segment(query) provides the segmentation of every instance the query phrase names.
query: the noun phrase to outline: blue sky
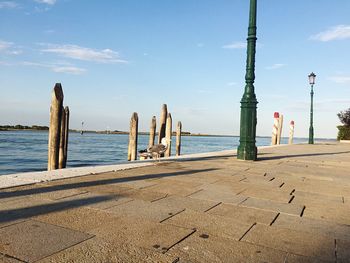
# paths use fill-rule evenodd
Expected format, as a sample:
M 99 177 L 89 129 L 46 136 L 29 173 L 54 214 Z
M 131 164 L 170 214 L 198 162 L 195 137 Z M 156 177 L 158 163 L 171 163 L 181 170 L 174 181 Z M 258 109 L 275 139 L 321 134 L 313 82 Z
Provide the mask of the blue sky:
M 110 130 L 127 130 L 132 112 L 139 112 L 140 130 L 147 131 L 153 115 L 159 116 L 161 105 L 165 102 L 175 121 L 182 120 L 184 130 L 198 133 L 239 134 L 240 100 L 243 94 L 244 84 L 249 1 L 245 0 L 136 0 L 107 0 L 103 1 L 71 0 L 24 0 L 0 1 L 0 124 L 48 125 L 51 91 L 56 82 L 62 83 L 65 97 L 64 104 L 71 108 L 71 128 L 80 128 L 80 122 L 84 121 L 86 129 Z M 274 111 L 284 114 L 284 135 L 288 136 L 288 122 L 295 120 L 295 136 L 307 138 L 309 123 L 310 89 L 307 76 L 312 70 L 316 73 L 314 126 L 316 137 L 336 138 L 338 121 L 336 113 L 350 107 L 350 0 L 296 0 L 292 1 L 270 0 L 258 1 L 258 43 L 256 61 L 256 80 L 255 85 L 258 102 L 258 114 L 257 135 L 271 135 Z

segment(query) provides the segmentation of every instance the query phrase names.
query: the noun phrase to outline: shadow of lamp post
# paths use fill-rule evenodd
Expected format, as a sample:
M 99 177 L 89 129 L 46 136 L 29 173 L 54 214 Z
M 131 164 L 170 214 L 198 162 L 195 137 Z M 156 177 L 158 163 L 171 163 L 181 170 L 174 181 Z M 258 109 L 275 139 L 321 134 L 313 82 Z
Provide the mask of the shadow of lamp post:
M 257 113 L 257 101 L 256 96 L 254 91 L 255 69 L 256 38 L 256 34 L 257 0 L 250 0 L 250 7 L 249 22 L 247 44 L 247 50 L 246 73 L 245 77 L 246 83 L 245 90 L 241 102 L 240 136 L 240 144 L 237 150 L 237 158 L 244 160 L 256 160 L 257 158 L 256 135 Z
M 309 83 L 311 87 L 311 93 L 310 91 L 311 98 L 310 115 L 310 120 L 309 135 L 309 139 L 308 143 L 310 144 L 314 144 L 314 136 L 313 119 L 313 94 L 314 96 L 313 86 L 315 83 L 316 74 L 312 72 L 309 76 L 308 74 L 309 82 Z

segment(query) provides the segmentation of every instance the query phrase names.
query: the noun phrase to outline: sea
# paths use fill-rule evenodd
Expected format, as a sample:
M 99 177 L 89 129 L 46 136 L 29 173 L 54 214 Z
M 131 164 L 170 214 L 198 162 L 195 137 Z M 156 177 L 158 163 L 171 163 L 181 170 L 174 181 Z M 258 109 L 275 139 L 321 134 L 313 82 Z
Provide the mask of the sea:
M 25 172 L 38 171 L 42 171 L 47 169 L 48 136 L 48 131 L 0 131 L 0 175 Z M 67 168 L 74 167 L 127 163 L 128 135 L 114 134 L 85 133 L 82 135 L 77 132 L 69 132 L 69 138 Z M 236 149 L 239 144 L 239 137 L 235 136 L 229 136 L 225 137 L 219 136 L 182 136 L 181 150 L 181 154 L 187 154 L 219 151 L 223 150 Z M 138 150 L 147 148 L 149 137 L 148 135 L 139 135 L 138 142 Z M 256 146 L 263 146 L 270 145 L 271 137 L 257 137 Z M 303 143 L 307 142 L 307 138 L 295 138 L 294 143 Z M 282 138 L 281 143 L 285 145 L 288 141 L 288 138 Z M 175 147 L 172 147 L 172 155 L 175 155 Z M 173 146 L 176 139 L 172 138 Z

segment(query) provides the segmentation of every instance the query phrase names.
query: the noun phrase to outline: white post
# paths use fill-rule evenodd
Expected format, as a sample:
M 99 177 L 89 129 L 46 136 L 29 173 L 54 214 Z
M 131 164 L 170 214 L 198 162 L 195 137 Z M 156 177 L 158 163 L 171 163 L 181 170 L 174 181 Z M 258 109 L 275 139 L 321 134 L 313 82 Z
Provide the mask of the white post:
M 274 122 L 273 126 L 272 133 L 271 145 L 276 145 L 277 143 L 277 136 L 278 128 L 279 118 L 279 114 L 280 113 L 276 112 L 274 114 Z
M 289 144 L 293 144 L 294 130 L 294 123 L 293 119 L 290 123 L 290 127 L 289 140 Z
M 283 115 L 281 114 L 280 113 L 278 126 L 277 141 L 278 146 L 279 145 L 281 141 L 282 132 L 283 124 Z

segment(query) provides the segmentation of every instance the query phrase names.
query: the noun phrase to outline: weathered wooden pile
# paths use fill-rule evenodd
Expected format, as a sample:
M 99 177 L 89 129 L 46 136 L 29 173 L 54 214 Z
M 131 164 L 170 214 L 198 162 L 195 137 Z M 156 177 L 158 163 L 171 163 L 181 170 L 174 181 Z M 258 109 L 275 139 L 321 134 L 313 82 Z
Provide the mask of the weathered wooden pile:
M 171 148 L 172 142 L 171 144 L 172 130 L 172 117 L 170 112 L 168 112 L 167 105 L 163 103 L 162 107 L 160 117 L 157 143 L 160 145 L 162 138 L 166 138 L 168 143 L 167 149 L 161 157 L 171 157 Z M 131 116 L 130 125 L 129 141 L 128 154 L 128 161 L 133 161 L 137 159 L 137 154 L 138 132 L 138 115 L 135 111 Z M 156 129 L 156 116 L 153 116 L 150 124 L 149 141 L 148 148 L 149 148 L 155 145 Z M 182 124 L 180 121 L 177 123 L 176 136 L 176 156 L 179 156 L 181 151 L 181 140 Z
M 56 83 L 52 92 L 52 97 L 50 111 L 50 125 L 49 129 L 48 152 L 48 171 L 52 170 L 65 168 L 67 163 L 68 143 L 69 119 L 69 114 L 70 114 L 68 106 L 64 107 L 63 102 L 64 97 L 62 87 L 60 83 Z
M 274 145 L 279 145 L 281 142 L 282 133 L 283 123 L 283 114 L 279 114 L 279 112 L 275 112 L 274 115 L 274 121 L 272 133 L 271 144 Z M 290 123 L 289 140 L 289 144 L 293 144 L 294 130 L 294 122 L 293 119 Z

